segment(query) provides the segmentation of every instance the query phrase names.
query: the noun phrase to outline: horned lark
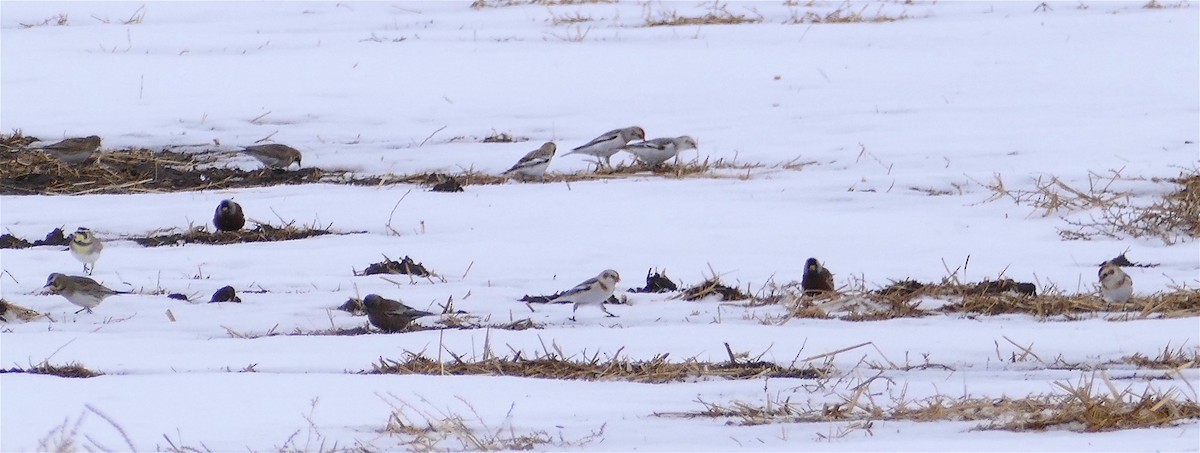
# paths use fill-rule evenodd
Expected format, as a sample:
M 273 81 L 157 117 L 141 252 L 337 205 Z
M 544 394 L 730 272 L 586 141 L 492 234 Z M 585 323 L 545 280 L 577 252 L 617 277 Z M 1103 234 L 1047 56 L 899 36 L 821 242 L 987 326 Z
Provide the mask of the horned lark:
M 116 291 L 108 288 L 89 278 L 80 276 L 69 276 L 58 273 L 51 273 L 44 288 L 50 288 L 52 293 L 61 295 L 73 304 L 84 307 L 75 314 L 85 311 L 90 312 L 107 297 L 117 294 L 128 294 L 128 292 Z
M 62 161 L 69 164 L 80 164 L 89 160 L 101 144 L 101 138 L 97 135 L 80 138 L 70 138 L 45 146 L 31 149 L 41 150 Z
M 806 262 L 801 284 L 803 290 L 805 295 L 818 295 L 826 293 L 835 291 L 833 277 L 830 271 L 820 264 L 816 258 L 809 258 Z
M 636 156 L 641 161 L 650 166 L 657 166 L 673 158 L 677 157 L 680 152 L 690 149 L 697 149 L 697 143 L 691 136 L 681 136 L 673 138 L 659 138 L 626 145 L 622 149 Z
M 559 303 L 574 302 L 571 320 L 575 321 L 575 313 L 581 305 L 597 305 L 610 317 L 617 317 L 604 308 L 604 303 L 614 292 L 616 283 L 620 281 L 619 275 L 615 270 L 609 269 L 602 272 L 597 276 L 584 281 L 573 288 L 547 302 L 552 303 Z
M 375 294 L 369 294 L 363 298 L 363 302 L 370 324 L 386 332 L 400 332 L 409 326 L 413 320 L 420 317 L 435 315 L 432 313 L 415 309 L 398 301 L 384 298 Z
M 281 144 L 264 144 L 245 147 L 243 151 L 263 163 L 266 168 L 279 169 L 287 169 L 293 162 L 300 166 L 302 155 L 298 150 L 289 146 Z
M 75 258 L 84 264 L 84 271 L 90 276 L 93 272 L 95 263 L 101 255 L 104 245 L 100 239 L 95 237 L 91 230 L 80 226 L 71 236 L 68 246 L 71 253 Z
M 1106 262 L 1101 265 L 1098 274 L 1102 297 L 1109 303 L 1126 303 L 1132 295 L 1132 290 L 1133 286 L 1131 277 L 1121 269 L 1118 265 L 1111 262 Z
M 633 140 L 645 140 L 645 131 L 640 127 L 633 126 L 609 131 L 595 138 L 589 142 L 576 148 L 563 155 L 584 154 L 596 157 L 598 163 L 611 168 L 610 158 L 623 147 Z
M 503 173 L 506 174 L 515 174 L 522 178 L 533 178 L 543 182 L 544 174 L 556 151 L 556 144 L 552 142 L 547 142 L 538 149 L 530 152 L 523 157 L 511 168 Z
M 214 214 L 213 223 L 218 231 L 236 231 L 241 229 L 245 224 L 245 217 L 240 204 L 228 199 L 220 202 Z

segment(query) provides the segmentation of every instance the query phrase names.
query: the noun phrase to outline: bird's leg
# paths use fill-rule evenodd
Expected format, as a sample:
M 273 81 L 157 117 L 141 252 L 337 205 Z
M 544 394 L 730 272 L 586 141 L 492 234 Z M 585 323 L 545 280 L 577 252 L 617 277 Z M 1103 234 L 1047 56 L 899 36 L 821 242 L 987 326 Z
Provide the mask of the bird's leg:
M 605 309 L 603 302 L 601 305 L 601 307 L 602 311 L 609 317 L 619 317 L 607 311 L 606 307 Z
M 85 307 L 75 312 L 75 314 L 79 314 L 84 311 L 87 310 L 90 314 L 91 312 L 90 308 L 86 307 Z

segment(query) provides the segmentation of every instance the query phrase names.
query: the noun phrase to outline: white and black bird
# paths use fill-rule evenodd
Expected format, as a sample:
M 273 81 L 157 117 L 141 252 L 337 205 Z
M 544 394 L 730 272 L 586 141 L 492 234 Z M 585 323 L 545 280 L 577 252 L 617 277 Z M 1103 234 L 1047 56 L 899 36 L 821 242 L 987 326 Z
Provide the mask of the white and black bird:
M 101 137 L 93 135 L 92 136 L 77 138 L 70 138 L 51 144 L 44 146 L 30 148 L 43 151 L 55 158 L 69 164 L 80 164 L 88 161 L 99 148 L 101 143 Z
M 227 199 L 220 202 L 214 214 L 213 223 L 218 231 L 236 231 L 241 229 L 245 224 L 245 217 L 241 206 L 233 200 Z
M 112 290 L 89 278 L 80 276 L 69 276 L 58 273 L 53 273 L 48 276 L 45 288 L 49 288 L 52 293 L 61 295 L 73 304 L 82 307 L 76 314 L 85 310 L 89 313 L 107 297 L 118 294 L 130 294 L 126 292 Z
M 264 164 L 265 168 L 278 169 L 286 169 L 293 163 L 301 165 L 302 155 L 299 150 L 283 144 L 265 144 L 244 147 L 243 152 L 255 158 Z
M 1133 285 L 1132 278 L 1120 268 L 1117 264 L 1110 262 L 1105 262 L 1100 266 L 1098 274 L 1101 294 L 1105 301 L 1109 303 L 1126 303 L 1132 295 Z
M 102 241 L 94 235 L 92 231 L 88 228 L 80 227 L 71 236 L 68 246 L 72 255 L 84 265 L 84 272 L 90 275 L 93 273 L 95 263 L 98 259 L 103 251 L 104 245 Z
M 533 178 L 540 181 L 544 180 L 544 174 L 553 157 L 557 148 L 555 143 L 551 142 L 547 142 L 537 149 L 528 153 L 523 157 L 512 167 L 503 173 L 509 175 L 515 175 L 523 179 Z
M 570 320 L 575 321 L 575 314 L 580 306 L 589 305 L 596 305 L 610 317 L 617 317 L 605 309 L 604 304 L 614 292 L 616 285 L 620 280 L 619 274 L 615 270 L 609 269 L 602 272 L 597 276 L 584 281 L 573 288 L 551 299 L 548 303 L 574 303 Z
M 375 294 L 368 294 L 362 301 L 370 323 L 376 327 L 386 332 L 399 332 L 405 330 L 416 318 L 435 315 L 432 313 L 419 310 L 410 307 L 399 301 L 384 298 Z
M 580 154 L 590 155 L 597 158 L 597 163 L 611 168 L 610 157 L 620 151 L 622 147 L 635 140 L 645 140 L 645 132 L 641 127 L 633 126 L 624 128 L 611 130 L 563 155 Z
M 673 158 L 677 157 L 680 152 L 690 149 L 698 149 L 697 141 L 689 136 L 680 136 L 672 138 L 658 138 L 626 145 L 621 149 L 634 155 L 639 160 L 651 167 L 657 166 Z

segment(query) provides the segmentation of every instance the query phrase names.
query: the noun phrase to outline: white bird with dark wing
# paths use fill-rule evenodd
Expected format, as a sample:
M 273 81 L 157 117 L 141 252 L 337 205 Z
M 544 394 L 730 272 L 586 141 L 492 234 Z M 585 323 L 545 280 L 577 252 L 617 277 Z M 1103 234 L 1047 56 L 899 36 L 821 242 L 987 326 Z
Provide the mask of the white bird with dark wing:
M 611 168 L 610 158 L 631 141 L 638 140 L 645 140 L 645 131 L 640 127 L 632 126 L 624 128 L 611 130 L 563 155 L 580 154 L 586 154 L 597 158 L 597 163 Z
M 1117 265 L 1111 262 L 1106 262 L 1101 265 L 1098 274 L 1102 297 L 1109 303 L 1126 303 L 1132 295 L 1132 278 Z
M 538 149 L 530 152 L 523 157 L 512 167 L 503 173 L 509 175 L 516 175 L 523 179 L 533 178 L 543 182 L 544 174 L 556 151 L 557 148 L 554 142 L 547 142 Z
M 673 138 L 658 138 L 641 142 L 629 144 L 623 147 L 622 150 L 629 152 L 637 157 L 637 159 L 652 167 L 660 165 L 668 160 L 677 157 L 680 152 L 690 149 L 698 149 L 697 143 L 691 136 L 681 136 Z
M 597 276 L 584 281 L 573 288 L 551 299 L 548 303 L 574 303 L 571 320 L 575 321 L 575 313 L 581 305 L 596 305 L 610 317 L 617 317 L 605 309 L 604 304 L 612 295 L 616 285 L 621 280 L 619 275 L 615 270 L 609 269 L 602 272 Z

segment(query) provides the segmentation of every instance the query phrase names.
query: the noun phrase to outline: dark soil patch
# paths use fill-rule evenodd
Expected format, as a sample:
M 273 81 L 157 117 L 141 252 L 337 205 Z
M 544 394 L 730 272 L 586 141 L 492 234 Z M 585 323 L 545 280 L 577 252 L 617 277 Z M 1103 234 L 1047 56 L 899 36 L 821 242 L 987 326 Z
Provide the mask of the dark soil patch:
M 350 234 L 348 233 L 335 233 L 326 229 L 311 229 L 303 227 L 299 228 L 290 226 L 279 228 L 264 224 L 260 224 L 255 229 L 213 233 L 200 229 L 195 229 L 185 233 L 178 233 L 156 236 L 131 238 L 137 243 L 143 246 L 149 247 L 181 245 L 192 243 L 216 245 L 243 243 L 285 241 L 332 234 Z
M 61 228 L 55 228 L 46 235 L 44 239 L 36 240 L 31 243 L 28 241 L 9 234 L 0 235 L 0 249 L 19 248 L 25 248 L 48 245 L 53 246 L 68 246 L 70 241 Z
M 363 276 L 381 274 L 403 274 L 427 277 L 433 274 L 421 264 L 416 262 L 408 256 L 399 261 L 393 260 L 385 256 L 385 260 L 381 262 L 370 264 L 360 273 L 356 271 L 355 276 Z
M 751 296 L 735 288 L 732 288 L 722 284 L 718 278 L 712 278 L 701 283 L 701 284 L 688 288 L 684 292 L 683 299 L 690 301 L 698 300 L 711 295 L 718 295 L 722 301 L 729 301 L 750 299 Z
M 679 287 L 665 275 L 665 273 L 654 272 L 648 268 L 645 287 L 628 290 L 629 292 L 638 293 L 659 293 L 677 291 Z
M 66 365 L 54 365 L 47 363 L 43 363 L 26 369 L 16 367 L 6 370 L 0 369 L 0 373 L 21 373 L 51 375 L 69 378 L 88 378 L 102 375 L 103 373 L 91 370 L 78 363 L 73 363 Z

